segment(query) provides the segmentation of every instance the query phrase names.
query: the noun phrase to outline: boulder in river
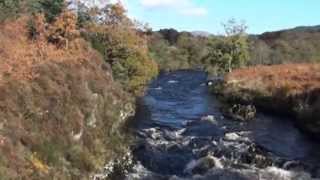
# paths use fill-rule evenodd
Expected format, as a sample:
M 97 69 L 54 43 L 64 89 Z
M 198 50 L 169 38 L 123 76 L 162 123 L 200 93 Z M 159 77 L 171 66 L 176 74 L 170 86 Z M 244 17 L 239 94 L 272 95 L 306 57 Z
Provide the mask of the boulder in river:
M 225 140 L 232 141 L 236 141 L 240 139 L 241 137 L 236 133 L 227 133 L 224 138 Z
M 228 116 L 229 116 L 235 120 L 242 121 L 246 121 L 253 120 L 256 116 L 257 111 L 256 110 L 255 106 L 251 105 L 246 105 L 236 104 L 229 108 L 228 111 Z
M 188 164 L 185 170 L 185 172 L 193 175 L 198 174 L 203 174 L 207 173 L 210 169 L 215 168 L 223 168 L 223 166 L 219 159 L 214 157 L 210 155 L 207 156 L 202 158 L 201 158 L 197 160 L 194 160 L 189 163 Z
M 201 121 L 206 121 L 210 122 L 214 124 L 218 124 L 217 123 L 215 116 L 211 115 L 208 115 L 203 117 L 202 116 Z

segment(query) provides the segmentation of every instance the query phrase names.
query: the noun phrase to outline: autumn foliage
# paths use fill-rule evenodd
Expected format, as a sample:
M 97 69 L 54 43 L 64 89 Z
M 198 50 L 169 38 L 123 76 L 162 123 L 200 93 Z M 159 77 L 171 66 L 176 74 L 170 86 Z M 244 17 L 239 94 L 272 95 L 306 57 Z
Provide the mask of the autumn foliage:
M 0 81 L 4 80 L 8 77 L 14 77 L 18 79 L 30 79 L 38 75 L 34 70 L 32 69 L 40 64 L 50 61 L 73 63 L 81 63 L 87 59 L 89 52 L 80 50 L 83 48 L 88 48 L 88 44 L 81 39 L 77 39 L 77 30 L 73 29 L 75 21 L 72 22 L 72 18 L 68 18 L 69 13 L 61 15 L 54 24 L 46 24 L 42 15 L 38 15 L 32 18 L 26 17 L 19 18 L 18 20 L 5 23 L 0 25 L 0 62 L 1 60 L 0 69 L 0 75 L 1 73 Z M 34 27 L 32 30 L 32 34 L 30 34 L 30 22 L 33 22 L 32 26 Z M 63 21 L 67 19 L 67 23 Z M 34 38 L 30 38 L 31 35 Z
M 89 179 L 94 173 L 99 172 L 106 162 L 119 157 L 124 153 L 126 146 L 126 136 L 119 131 L 124 121 L 123 114 L 132 112 L 131 100 L 118 84 L 113 80 L 111 68 L 102 58 L 100 54 L 92 48 L 90 44 L 80 37 L 76 24 L 76 16 L 68 11 L 64 11 L 52 23 L 48 23 L 43 14 L 36 14 L 32 16 L 22 16 L 16 20 L 8 21 L 0 24 L 0 155 L 0 179 Z
M 68 48 L 69 46 L 69 42 L 70 42 L 80 37 L 80 33 L 78 29 L 77 28 L 77 18 L 75 14 L 69 11 L 66 11 L 61 13 L 61 15 L 57 17 L 56 21 L 48 28 L 47 37 L 48 41 L 55 44 L 59 47 L 63 47 Z
M 151 79 L 157 75 L 158 71 L 158 67 L 155 61 L 150 57 L 147 44 L 147 39 L 143 32 L 136 27 L 138 26 L 126 16 L 126 12 L 120 4 L 109 4 L 99 12 L 98 12 L 96 16 L 103 17 L 101 21 L 91 21 L 86 24 L 85 33 L 83 33 L 87 40 L 89 40 L 94 48 L 98 50 L 103 56 L 105 61 L 110 64 L 113 71 L 114 78 L 120 82 L 127 91 L 136 94 L 140 94 Z

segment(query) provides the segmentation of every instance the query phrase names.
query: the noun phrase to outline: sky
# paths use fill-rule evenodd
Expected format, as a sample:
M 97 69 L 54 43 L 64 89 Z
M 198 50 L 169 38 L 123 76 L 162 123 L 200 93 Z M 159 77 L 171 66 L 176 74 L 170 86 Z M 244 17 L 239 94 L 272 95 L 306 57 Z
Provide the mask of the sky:
M 227 21 L 232 18 L 233 18 L 239 21 L 245 21 L 248 28 L 248 33 L 255 34 L 259 34 L 268 31 L 272 31 L 291 28 L 298 26 L 320 25 L 320 0 L 122 0 L 126 8 L 127 8 L 129 17 L 133 18 L 144 23 L 148 23 L 153 30 L 157 30 L 163 28 L 174 28 L 180 31 L 205 31 L 216 34 L 220 34 L 223 33 L 222 23 Z

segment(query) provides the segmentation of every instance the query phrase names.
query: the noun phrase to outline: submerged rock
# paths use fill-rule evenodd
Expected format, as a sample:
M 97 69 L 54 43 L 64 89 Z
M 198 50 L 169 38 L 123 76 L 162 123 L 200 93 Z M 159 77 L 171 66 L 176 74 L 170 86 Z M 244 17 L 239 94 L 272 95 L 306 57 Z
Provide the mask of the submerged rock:
M 301 162 L 297 161 L 288 161 L 284 163 L 282 168 L 286 170 L 302 171 L 306 168 L 305 167 Z
M 255 106 L 251 105 L 244 105 L 236 104 L 234 105 L 228 109 L 228 115 L 235 120 L 242 121 L 248 121 L 254 119 L 256 116 L 257 111 L 256 110 Z

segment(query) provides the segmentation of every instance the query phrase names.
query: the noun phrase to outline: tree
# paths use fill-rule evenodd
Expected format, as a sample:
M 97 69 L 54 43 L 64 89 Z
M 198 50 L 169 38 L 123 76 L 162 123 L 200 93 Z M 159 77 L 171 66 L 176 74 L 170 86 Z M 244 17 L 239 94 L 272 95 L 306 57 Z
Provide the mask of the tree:
M 272 51 L 268 45 L 265 42 L 258 39 L 253 39 L 253 37 L 250 41 L 250 65 L 265 64 L 272 64 L 271 59 L 271 55 Z
M 92 16 L 90 14 L 90 8 L 89 8 L 83 3 L 79 2 L 77 5 L 77 24 L 80 28 L 84 28 L 86 25 L 92 21 Z
M 209 43 L 209 54 L 205 57 L 204 61 L 209 63 L 213 66 L 217 66 L 220 72 L 224 73 L 225 72 L 231 72 L 233 68 L 238 68 L 246 65 L 249 59 L 248 42 L 247 36 L 245 32 L 248 27 L 243 23 L 239 24 L 233 19 L 224 24 L 223 24 L 225 31 L 225 35 L 218 38 L 213 38 Z
M 38 10 L 46 15 L 45 16 L 48 22 L 50 22 L 50 23 L 54 21 L 56 17 L 60 15 L 67 6 L 67 2 L 66 4 L 65 0 L 39 0 L 39 2 L 40 6 L 37 8 L 41 8 Z
M 161 29 L 159 32 L 164 38 L 165 39 L 170 43 L 170 45 L 176 44 L 177 41 L 179 36 L 179 32 L 177 30 L 173 29 Z
M 91 41 L 93 47 L 99 51 L 103 56 L 105 61 L 111 66 L 113 73 L 115 79 L 121 83 L 126 90 L 133 93 L 138 94 L 142 89 L 158 72 L 157 65 L 149 55 L 146 37 L 142 32 L 138 31 L 138 27 L 127 17 L 125 9 L 118 3 L 116 4 L 108 4 L 98 12 L 96 13 L 96 17 L 91 17 L 92 20 L 86 28 L 86 33 L 85 35 L 87 40 Z
M 246 33 L 247 28 L 248 28 L 246 24 L 243 21 L 239 23 L 239 21 L 238 23 L 235 19 L 231 19 L 226 22 L 227 23 L 222 23 L 223 28 L 224 26 L 225 36 L 229 37 L 232 36 L 245 35 Z
M 105 25 L 114 26 L 116 25 L 120 25 L 126 23 L 131 23 L 127 16 L 126 15 L 126 11 L 120 2 L 115 4 L 107 4 L 102 10 L 104 14 L 103 21 Z

